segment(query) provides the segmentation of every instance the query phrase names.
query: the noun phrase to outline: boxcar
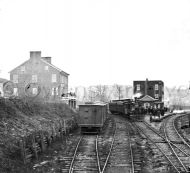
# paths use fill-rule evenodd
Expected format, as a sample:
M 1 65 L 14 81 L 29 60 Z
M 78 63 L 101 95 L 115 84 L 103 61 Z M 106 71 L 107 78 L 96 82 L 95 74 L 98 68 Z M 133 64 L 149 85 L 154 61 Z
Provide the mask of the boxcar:
M 94 133 L 100 132 L 100 131 L 102 128 L 107 117 L 107 105 L 105 104 L 86 104 L 82 105 L 79 105 L 79 114 L 77 120 L 77 122 L 80 128 L 82 133 L 89 132 L 96 132 Z

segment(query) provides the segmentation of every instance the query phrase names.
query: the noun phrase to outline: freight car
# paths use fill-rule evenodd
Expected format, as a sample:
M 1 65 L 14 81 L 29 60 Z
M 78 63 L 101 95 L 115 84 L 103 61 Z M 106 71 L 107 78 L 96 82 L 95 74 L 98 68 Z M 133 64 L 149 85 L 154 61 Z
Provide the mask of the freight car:
M 118 100 L 112 100 L 109 104 L 109 111 L 113 114 L 123 114 L 127 116 L 129 116 L 133 113 L 134 109 L 134 101 L 131 99 L 122 99 Z
M 108 105 L 99 103 L 95 104 L 89 103 L 91 104 L 87 104 L 79 105 L 79 114 L 77 120 L 77 122 L 79 126 L 81 129 L 81 133 L 95 133 L 100 132 L 104 124 L 107 117 L 107 106 Z

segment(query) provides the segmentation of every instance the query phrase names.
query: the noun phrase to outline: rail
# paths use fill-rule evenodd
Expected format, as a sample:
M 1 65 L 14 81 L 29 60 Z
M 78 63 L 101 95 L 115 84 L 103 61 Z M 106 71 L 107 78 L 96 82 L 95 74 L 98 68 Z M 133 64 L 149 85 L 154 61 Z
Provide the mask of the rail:
M 190 157 L 190 155 L 185 152 L 183 147 L 183 149 L 182 149 L 176 145 L 172 143 L 170 137 L 168 133 L 172 133 L 172 137 L 176 139 L 178 141 L 179 138 L 183 144 L 184 147 L 188 147 L 187 148 L 188 151 L 190 148 L 189 144 L 187 144 L 187 143 L 181 136 L 178 132 L 176 128 L 175 127 L 174 121 L 176 118 L 176 117 L 174 118 L 170 118 L 166 119 L 166 121 L 164 123 L 164 134 L 167 141 L 170 141 L 168 142 L 170 146 L 170 148 L 171 148 L 173 152 L 176 156 L 186 172 L 189 172 L 189 170 L 187 170 L 187 168 L 178 155 L 179 155 L 176 151 L 175 153 L 175 149 L 174 147 L 178 148 L 180 151 L 188 157 Z M 172 144 L 174 145 L 172 147 L 171 143 Z
M 128 134 L 129 138 L 130 148 L 131 162 L 131 173 L 135 173 L 134 165 L 133 152 L 131 142 L 131 137 L 129 131 Z M 129 124 L 129 123 L 128 122 L 128 124 Z M 131 124 L 130 125 L 131 127 Z
M 165 157 L 173 167 L 176 171 L 176 172 L 180 173 L 181 171 L 180 172 L 176 166 L 175 166 L 173 162 L 165 153 L 166 152 L 162 150 L 160 146 L 149 137 L 142 129 L 143 128 L 141 128 L 137 125 L 135 124 L 137 123 L 133 123 L 139 132 L 145 134 L 143 135 L 147 137 L 146 138 L 152 142 L 159 150 Z M 144 124 L 155 133 L 160 137 L 166 141 L 166 143 L 169 143 L 167 140 L 156 131 L 154 131 L 156 130 L 152 128 L 144 122 L 141 122 Z
M 117 123 L 114 131 L 114 133 L 111 144 L 108 155 L 107 156 L 106 160 L 102 169 L 101 173 L 104 173 L 106 167 L 111 154 L 111 153 L 115 139 L 116 130 L 117 128 Z

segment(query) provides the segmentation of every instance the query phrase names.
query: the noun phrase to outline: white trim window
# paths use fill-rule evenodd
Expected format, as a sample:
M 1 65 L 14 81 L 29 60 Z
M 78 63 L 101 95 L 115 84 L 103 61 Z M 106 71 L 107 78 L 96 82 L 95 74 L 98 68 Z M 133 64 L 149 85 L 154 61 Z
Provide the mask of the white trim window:
M 36 88 L 32 88 L 32 93 L 33 95 L 37 95 L 38 91 L 38 89 Z
M 155 90 L 158 90 L 158 84 L 155 84 Z
M 62 76 L 61 77 L 61 83 L 65 84 L 63 83 L 65 83 L 65 79 L 64 78 L 66 77 Z
M 33 83 L 37 83 L 37 75 L 32 75 L 32 81 Z
M 13 74 L 13 83 L 18 83 L 18 75 L 17 74 Z
M 25 66 L 21 66 L 21 72 L 25 72 Z
M 140 91 L 140 84 L 137 84 L 137 91 Z
M 14 88 L 13 90 L 13 94 L 16 96 L 18 96 L 18 88 Z
M 56 74 L 52 74 L 52 83 L 57 82 L 57 78 Z
M 55 88 L 52 88 L 52 96 L 56 95 L 54 94 L 55 92 Z
M 159 98 L 159 95 L 157 94 L 155 94 L 155 98 Z
M 58 95 L 58 87 L 56 87 L 56 95 Z
M 67 83 L 68 77 L 66 76 L 61 76 L 61 83 L 65 84 L 68 83 L 68 81 Z
M 58 95 L 58 87 L 53 87 L 52 90 L 52 96 L 57 95 Z

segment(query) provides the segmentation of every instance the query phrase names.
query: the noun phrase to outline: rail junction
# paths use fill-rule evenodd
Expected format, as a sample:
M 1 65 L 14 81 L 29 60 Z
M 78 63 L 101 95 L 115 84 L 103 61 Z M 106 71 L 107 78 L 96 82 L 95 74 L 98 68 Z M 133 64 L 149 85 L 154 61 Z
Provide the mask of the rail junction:
M 129 119 L 120 115 L 110 115 L 108 119 L 107 119 L 101 132 L 97 134 L 82 134 L 78 131 L 73 133 L 73 135 L 67 138 L 67 147 L 64 154 L 62 154 L 61 161 L 56 163 L 57 170 L 63 173 L 80 173 L 78 172 L 101 173 L 123 172 L 132 173 L 150 173 L 154 172 L 171 173 L 188 173 L 190 164 L 190 143 L 184 138 L 179 126 L 178 120 L 180 115 L 173 115 L 166 118 L 161 122 L 155 122 L 161 124 L 160 130 L 153 128 L 151 122 L 148 123 L 142 120 Z M 154 164 L 159 162 L 161 169 L 158 171 Z

